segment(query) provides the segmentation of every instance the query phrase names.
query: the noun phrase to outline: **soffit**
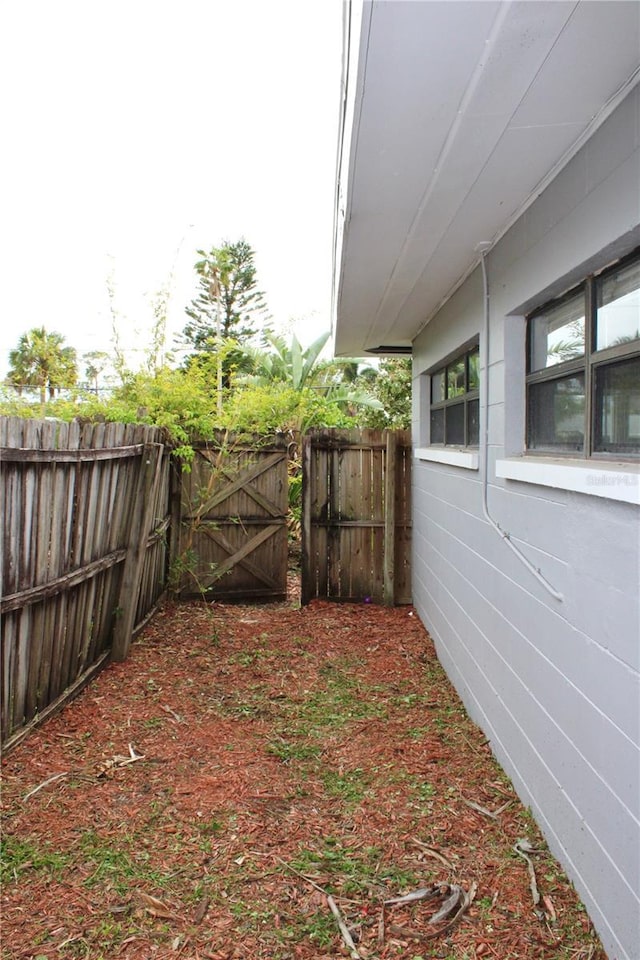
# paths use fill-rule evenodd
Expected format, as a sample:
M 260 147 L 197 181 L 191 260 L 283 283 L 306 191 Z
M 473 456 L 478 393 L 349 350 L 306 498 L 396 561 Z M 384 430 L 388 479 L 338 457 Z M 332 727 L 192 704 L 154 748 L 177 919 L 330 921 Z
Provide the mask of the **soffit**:
M 379 2 L 364 4 L 361 31 L 346 79 L 354 116 L 343 132 L 343 160 L 338 193 L 336 331 L 336 355 L 357 355 L 382 344 L 407 345 L 477 260 L 477 243 L 494 239 L 538 191 L 542 183 L 591 129 L 604 108 L 638 71 L 640 62 L 640 4 L 623 0 L 611 2 L 445 2 Z

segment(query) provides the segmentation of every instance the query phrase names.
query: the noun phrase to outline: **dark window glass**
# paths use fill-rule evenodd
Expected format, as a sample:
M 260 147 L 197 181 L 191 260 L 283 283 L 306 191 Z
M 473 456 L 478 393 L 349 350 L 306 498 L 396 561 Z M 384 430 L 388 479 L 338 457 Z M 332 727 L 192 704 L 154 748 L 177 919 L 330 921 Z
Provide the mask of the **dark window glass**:
M 465 428 L 464 424 L 465 418 L 465 404 L 462 402 L 447 406 L 446 411 L 446 433 L 445 444 L 465 446 Z
M 444 408 L 433 410 L 431 410 L 430 427 L 430 443 L 435 444 L 444 443 Z
M 596 420 L 594 449 L 598 452 L 625 453 L 636 453 L 640 451 L 640 357 L 596 368 Z
M 445 366 L 430 374 L 430 426 L 430 443 L 458 446 L 477 445 L 479 432 L 478 426 L 479 406 L 478 394 L 479 380 L 479 350 L 476 345 L 462 352 Z
M 585 296 L 581 294 L 549 308 L 531 318 L 529 334 L 529 371 L 533 372 L 551 367 L 564 362 L 584 356 L 585 352 Z
M 468 355 L 468 391 L 479 390 L 479 351 L 477 350 Z
M 431 403 L 437 403 L 443 401 L 445 398 L 445 370 L 443 369 L 431 375 Z
M 528 319 L 527 442 L 528 449 L 581 455 L 602 454 L 627 458 L 640 456 L 640 249 L 597 276 L 587 276 L 576 290 L 562 300 L 543 307 Z
M 458 397 L 465 393 L 465 360 L 464 357 L 447 367 L 447 399 Z
M 568 451 L 580 451 L 584 450 L 585 403 L 584 375 L 580 374 L 575 376 L 555 379 L 529 385 L 528 401 L 529 425 L 529 448 L 541 450 L 561 448 Z
M 467 405 L 467 417 L 468 421 L 467 428 L 467 444 L 471 446 L 475 446 L 479 445 L 479 400 L 470 400 Z
M 631 342 L 640 338 L 640 260 L 606 275 L 597 284 L 596 350 L 598 350 Z

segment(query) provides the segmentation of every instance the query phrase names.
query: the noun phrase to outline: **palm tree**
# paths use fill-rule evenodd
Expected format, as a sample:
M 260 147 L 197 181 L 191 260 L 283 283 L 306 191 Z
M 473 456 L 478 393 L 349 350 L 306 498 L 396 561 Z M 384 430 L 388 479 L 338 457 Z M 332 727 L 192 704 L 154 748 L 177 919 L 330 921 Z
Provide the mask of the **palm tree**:
M 91 384 L 91 388 L 97 397 L 99 394 L 99 378 L 106 368 L 109 366 L 110 358 L 109 354 L 103 351 L 91 351 L 83 355 L 83 359 L 85 363 L 85 374 L 88 380 Z
M 48 332 L 43 326 L 34 328 L 20 336 L 17 347 L 10 352 L 8 380 L 21 394 L 23 387 L 34 387 L 39 390 L 41 407 L 45 405 L 47 390 L 51 399 L 55 398 L 55 390 L 72 386 L 77 382 L 76 349 L 64 345 L 64 337 L 56 332 Z

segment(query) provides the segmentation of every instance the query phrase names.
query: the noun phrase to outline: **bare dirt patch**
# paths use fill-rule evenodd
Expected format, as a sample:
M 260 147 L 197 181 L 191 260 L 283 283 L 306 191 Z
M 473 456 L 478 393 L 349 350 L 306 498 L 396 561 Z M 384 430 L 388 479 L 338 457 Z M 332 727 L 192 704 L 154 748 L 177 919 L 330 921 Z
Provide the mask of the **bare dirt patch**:
M 11 752 L 3 761 L 3 955 L 9 958 L 272 958 L 401 958 L 603 960 L 605 956 L 578 899 L 444 675 L 427 634 L 411 609 L 332 605 L 318 601 L 303 609 L 290 605 L 255 607 L 195 603 L 166 606 L 135 644 L 128 662 L 109 666 L 80 697 Z M 526 838 L 541 901 L 534 906 L 529 865 L 513 846 Z M 428 894 L 413 903 L 382 904 L 419 888 Z M 342 920 L 355 945 L 348 947 L 337 920 Z M 428 922 L 445 905 L 443 919 Z

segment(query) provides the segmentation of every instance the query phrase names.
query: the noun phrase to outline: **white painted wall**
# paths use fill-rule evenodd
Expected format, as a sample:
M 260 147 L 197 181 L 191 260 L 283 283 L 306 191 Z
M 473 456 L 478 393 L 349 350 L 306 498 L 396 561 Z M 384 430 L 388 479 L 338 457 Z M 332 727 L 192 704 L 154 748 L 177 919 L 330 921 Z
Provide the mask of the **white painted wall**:
M 414 602 L 436 644 L 440 658 L 474 720 L 479 723 L 524 802 L 531 807 L 552 848 L 572 877 L 611 958 L 640 960 L 640 509 L 632 504 L 569 489 L 496 478 L 495 461 L 524 452 L 524 313 L 640 243 L 640 92 L 636 88 L 487 257 L 490 292 L 488 502 L 491 515 L 565 599 L 556 601 L 515 557 L 482 515 L 482 459 L 478 470 L 415 458 L 414 467 Z M 416 449 L 428 447 L 428 378 L 424 373 L 483 329 L 483 285 L 479 268 L 421 333 L 414 345 L 414 433 Z M 617 483 L 633 485 L 625 467 L 619 467 Z M 486 377 L 486 345 L 481 335 L 481 359 Z M 598 478 L 598 464 L 589 463 Z

